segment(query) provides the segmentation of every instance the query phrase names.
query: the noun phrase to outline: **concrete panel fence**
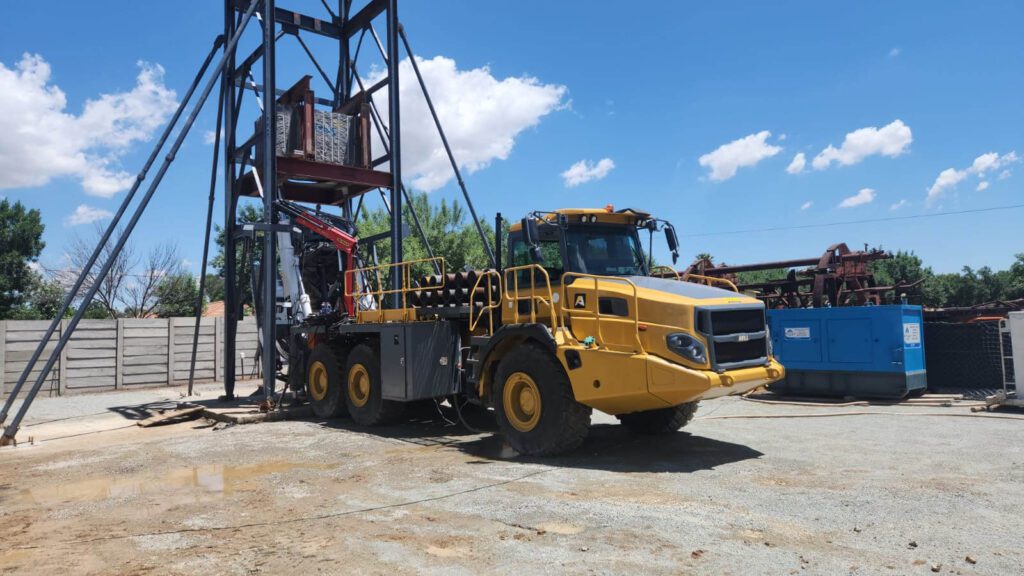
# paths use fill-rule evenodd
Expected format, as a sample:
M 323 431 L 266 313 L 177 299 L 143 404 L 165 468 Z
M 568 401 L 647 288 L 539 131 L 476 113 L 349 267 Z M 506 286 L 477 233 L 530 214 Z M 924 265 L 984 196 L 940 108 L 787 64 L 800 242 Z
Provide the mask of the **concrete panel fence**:
M 62 352 L 60 359 L 48 377 L 39 395 L 50 396 L 127 388 L 185 383 L 188 379 L 194 328 L 194 318 L 146 319 L 126 319 L 112 320 L 82 320 Z M 13 388 L 49 325 L 50 321 L 0 321 L 0 398 L 5 398 Z M 202 318 L 200 326 L 196 359 L 195 381 L 209 381 L 221 379 L 224 373 L 223 346 L 225 332 L 223 318 Z M 252 372 L 257 345 L 256 322 L 250 317 L 239 322 L 236 343 L 236 373 L 240 379 Z M 66 319 L 47 345 L 42 357 L 20 395 L 24 395 L 38 376 L 39 371 L 67 325 Z

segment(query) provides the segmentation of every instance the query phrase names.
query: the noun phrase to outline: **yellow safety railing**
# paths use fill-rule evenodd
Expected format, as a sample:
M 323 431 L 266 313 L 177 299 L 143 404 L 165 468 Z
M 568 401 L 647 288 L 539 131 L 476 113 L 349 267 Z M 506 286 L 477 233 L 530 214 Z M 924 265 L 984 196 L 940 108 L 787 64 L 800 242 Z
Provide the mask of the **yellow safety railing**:
M 643 353 L 644 349 L 640 334 L 639 310 L 638 305 L 639 301 L 637 286 L 631 281 L 626 278 L 613 276 L 604 276 L 572 272 L 565 272 L 562 277 L 562 314 L 571 319 L 586 314 L 595 321 L 596 335 L 596 344 L 610 349 L 616 346 L 628 346 L 624 344 L 610 343 L 605 340 L 602 329 L 602 318 L 614 318 L 619 322 L 631 320 L 633 325 L 632 334 L 635 340 L 635 348 L 629 351 L 637 353 Z M 600 313 L 601 292 L 608 293 L 607 289 L 602 291 L 600 286 L 602 282 L 616 283 L 628 286 L 632 293 L 629 304 L 629 317 Z M 569 299 L 568 289 L 571 285 L 576 288 L 582 288 L 571 278 L 584 279 L 588 281 L 593 281 L 593 296 L 585 308 L 577 308 Z M 615 292 L 616 297 L 620 297 L 621 293 Z
M 470 315 L 470 332 L 474 331 L 485 313 L 488 315 L 488 335 L 492 335 L 494 331 L 494 310 L 500 309 L 502 288 L 501 275 L 495 270 L 485 270 L 476 280 L 470 292 L 470 301 L 469 305 Z M 474 311 L 477 291 L 481 283 L 485 283 L 485 300 L 476 313 Z
M 436 264 L 441 276 L 445 275 L 446 265 L 443 257 L 433 257 L 354 269 L 345 271 L 345 280 L 346 296 L 355 298 L 357 313 L 366 312 L 358 309 L 359 300 L 366 296 L 372 296 L 378 303 L 377 317 L 384 318 L 384 312 L 382 308 L 383 297 L 395 294 L 400 295 L 400 307 L 404 312 L 401 317 L 405 320 L 410 320 L 411 308 L 408 304 L 408 294 L 422 288 L 413 286 L 413 267 L 422 264 Z M 393 288 L 384 289 L 385 283 L 382 273 L 386 274 L 389 269 L 395 269 L 392 274 L 401 274 L 401 287 L 397 289 Z M 361 289 L 355 281 L 357 273 L 364 278 L 371 273 L 375 280 L 376 288 L 365 286 Z
M 558 316 L 554 310 L 554 303 L 549 274 L 543 267 L 537 264 L 531 264 L 505 268 L 503 281 L 504 285 L 502 293 L 505 300 L 511 304 L 512 319 L 514 323 L 521 323 L 523 314 L 519 310 L 519 301 L 530 301 L 529 322 L 537 323 L 537 304 L 546 305 L 550 311 L 551 328 L 553 332 L 557 331 L 559 324 Z M 525 295 L 520 295 L 519 276 L 520 271 L 529 271 L 529 292 Z M 543 286 L 538 286 L 538 278 L 543 279 Z M 510 283 L 512 287 L 512 293 L 509 292 Z M 509 279 L 510 274 L 512 278 L 511 283 Z
M 736 285 L 728 279 L 705 276 L 693 274 L 687 274 L 682 277 L 682 281 L 686 281 L 711 286 L 720 285 L 730 290 L 738 293 L 739 291 Z
M 681 280 L 682 278 L 678 271 L 671 267 L 663 265 L 659 265 L 652 268 L 650 272 L 650 276 L 661 277 L 670 277 L 674 274 L 675 280 Z

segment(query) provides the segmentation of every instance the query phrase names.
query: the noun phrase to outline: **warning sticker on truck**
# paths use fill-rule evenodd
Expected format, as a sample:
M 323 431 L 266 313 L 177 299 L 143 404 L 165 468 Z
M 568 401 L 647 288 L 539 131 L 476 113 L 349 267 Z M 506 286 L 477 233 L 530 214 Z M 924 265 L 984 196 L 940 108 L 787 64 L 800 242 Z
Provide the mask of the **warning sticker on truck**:
M 917 348 L 921 346 L 921 332 L 919 323 L 903 323 L 903 339 L 906 348 Z
M 810 339 L 810 327 L 784 327 L 784 336 L 788 339 Z

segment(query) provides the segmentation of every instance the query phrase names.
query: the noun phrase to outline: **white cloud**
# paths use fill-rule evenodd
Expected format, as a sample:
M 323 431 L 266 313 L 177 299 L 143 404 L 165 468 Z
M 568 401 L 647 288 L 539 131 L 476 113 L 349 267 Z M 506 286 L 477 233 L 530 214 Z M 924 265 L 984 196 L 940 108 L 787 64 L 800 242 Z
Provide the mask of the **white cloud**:
M 842 200 L 838 206 L 840 208 L 850 208 L 870 203 L 875 199 L 876 195 L 875 191 L 870 188 L 863 188 L 856 194 Z
M 805 154 L 801 152 L 796 154 L 791 162 L 786 169 L 786 172 L 790 174 L 798 174 L 804 171 L 806 164 L 806 159 Z
M 895 211 L 901 209 L 909 204 L 906 199 L 902 199 L 897 202 L 892 204 L 890 207 L 890 211 Z
M 998 153 L 992 152 L 986 153 L 979 156 L 972 162 L 972 166 L 966 170 L 982 178 L 986 173 L 995 171 L 1006 166 L 1020 161 L 1014 150 L 1000 156 Z
M 709 178 L 713 181 L 723 181 L 733 177 L 739 168 L 754 166 L 762 160 L 774 156 L 782 151 L 782 147 L 767 144 L 766 139 L 771 135 L 770 131 L 762 131 L 741 138 L 720 146 L 712 152 L 703 155 L 697 160 L 701 166 L 710 168 Z
M 193 264 L 190 260 L 184 258 L 180 261 L 180 265 L 185 268 L 191 268 Z
M 812 201 L 808 201 L 804 203 L 803 203 L 800 208 L 801 211 L 805 211 L 812 207 L 813 203 Z
M 84 224 L 88 224 L 96 221 L 106 219 L 111 217 L 112 213 L 109 211 L 89 206 L 85 204 L 80 204 L 71 215 L 65 218 L 65 224 L 69 226 L 76 226 Z
M 902 49 L 898 47 L 895 47 L 890 50 L 888 54 L 890 58 L 894 58 L 898 56 L 902 53 Z
M 217 131 L 213 130 L 208 130 L 204 131 L 203 136 L 203 140 L 204 144 L 209 145 L 213 145 L 216 140 L 217 132 L 221 132 L 221 138 L 223 138 L 223 133 L 222 129 L 218 129 Z
M 978 183 L 978 184 L 976 188 L 976 191 L 982 191 L 986 190 L 989 186 L 990 185 L 988 181 L 984 180 L 983 180 Z
M 948 168 L 940 173 L 931 187 L 929 188 L 927 196 L 927 202 L 930 206 L 936 200 L 948 189 L 954 187 L 969 175 L 966 170 L 958 170 L 954 168 Z
M 847 134 L 840 149 L 830 145 L 820 152 L 811 163 L 816 170 L 823 170 L 835 163 L 842 165 L 850 165 L 858 163 L 869 156 L 878 155 L 890 157 L 895 157 L 905 153 L 912 142 L 912 133 L 910 127 L 898 119 L 881 128 L 875 127 L 869 127 L 861 128 Z
M 581 160 L 575 163 L 568 169 L 561 174 L 566 187 L 574 187 L 584 183 L 604 178 L 615 166 L 614 162 L 609 158 L 603 158 L 595 164 L 586 160 Z
M 441 56 L 430 59 L 417 58 L 417 62 L 460 169 L 472 172 L 487 167 L 492 161 L 507 159 L 520 133 L 538 124 L 542 117 L 568 105 L 564 100 L 567 90 L 566 86 L 541 83 L 537 78 L 525 76 L 496 79 L 487 67 L 460 71 L 454 59 Z M 400 62 L 402 117 L 402 155 L 404 176 L 417 190 L 432 191 L 440 188 L 455 177 L 408 58 Z M 384 119 L 388 117 L 386 88 L 375 94 L 374 100 Z M 370 85 L 383 77 L 386 71 L 376 69 L 363 84 Z M 380 143 L 375 141 L 375 156 L 383 152 Z
M 86 101 L 79 115 L 66 112 L 67 100 L 64 92 L 51 81 L 51 66 L 40 56 L 26 53 L 12 69 L 0 63 L 0 152 L 0 189 L 43 186 L 54 178 L 71 176 L 78 179 L 87 194 L 110 197 L 131 184 L 133 176 L 119 169 L 118 161 L 135 144 L 148 140 L 156 129 L 162 125 L 176 106 L 176 94 L 163 84 L 164 69 L 158 65 L 140 62 L 135 87 L 128 91 L 107 93 Z
M 995 152 L 985 153 L 975 158 L 970 167 L 960 170 L 953 168 L 948 168 L 940 173 L 933 184 L 928 190 L 926 204 L 930 206 L 948 190 L 955 188 L 958 184 L 972 174 L 982 178 L 1011 164 L 1019 163 L 1020 159 L 1014 150 L 1001 155 Z M 985 190 L 989 186 L 989 182 L 983 181 L 978 184 L 977 191 Z M 999 174 L 999 179 L 1009 178 L 1009 170 L 1005 169 Z

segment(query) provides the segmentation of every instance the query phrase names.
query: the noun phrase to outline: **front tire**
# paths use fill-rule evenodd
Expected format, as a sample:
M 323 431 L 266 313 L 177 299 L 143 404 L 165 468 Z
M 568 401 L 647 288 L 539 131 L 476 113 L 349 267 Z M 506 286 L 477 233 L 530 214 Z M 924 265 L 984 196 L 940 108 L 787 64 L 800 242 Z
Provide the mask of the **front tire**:
M 499 363 L 494 386 L 493 397 L 498 426 L 513 449 L 524 455 L 552 455 L 571 451 L 582 444 L 589 430 L 591 409 L 575 401 L 570 382 L 561 365 L 546 349 L 529 344 L 514 348 Z
M 350 415 L 355 422 L 364 426 L 374 426 L 392 423 L 400 418 L 404 407 L 403 403 L 383 399 L 379 360 L 373 348 L 365 344 L 361 344 L 354 347 L 349 354 L 344 370 L 345 400 Z
M 699 402 L 695 401 L 669 408 L 652 410 L 620 415 L 617 416 L 621 423 L 634 432 L 647 435 L 659 435 L 672 433 L 679 430 L 692 420 L 696 412 Z
M 322 418 L 335 418 L 344 414 L 345 404 L 343 393 L 342 366 L 340 360 L 332 348 L 325 344 L 318 344 L 314 348 L 309 358 L 306 371 L 306 383 L 307 395 L 313 411 L 316 416 Z

